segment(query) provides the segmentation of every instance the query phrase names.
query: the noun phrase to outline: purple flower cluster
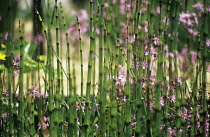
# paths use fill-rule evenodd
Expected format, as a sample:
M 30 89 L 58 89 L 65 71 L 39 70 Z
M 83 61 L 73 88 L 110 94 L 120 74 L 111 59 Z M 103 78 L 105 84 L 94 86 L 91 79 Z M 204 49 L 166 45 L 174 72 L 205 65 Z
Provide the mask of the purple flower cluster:
M 199 24 L 197 15 L 195 14 L 197 13 L 186 13 L 182 12 L 182 14 L 181 12 L 179 16 L 179 20 L 183 25 L 187 26 L 191 26 L 198 25 Z
M 82 34 L 86 33 L 89 29 L 89 26 L 88 21 L 89 17 L 87 11 L 83 9 L 80 12 L 74 11 L 73 10 L 71 14 L 74 16 L 77 16 L 78 18 L 79 24 L 80 22 L 80 33 Z M 72 21 L 69 25 L 68 33 L 71 39 L 71 41 L 78 42 L 79 38 L 78 26 L 76 21 Z
M 48 95 L 43 93 L 41 89 L 36 88 L 36 86 L 31 86 L 31 87 L 28 91 L 28 93 L 34 97 L 35 98 L 46 97 L 47 99 Z
M 43 130 L 47 129 L 50 125 L 50 118 L 48 117 L 44 117 L 43 119 L 44 121 L 43 122 L 39 122 L 38 125 L 39 128 L 37 129 L 42 129 Z

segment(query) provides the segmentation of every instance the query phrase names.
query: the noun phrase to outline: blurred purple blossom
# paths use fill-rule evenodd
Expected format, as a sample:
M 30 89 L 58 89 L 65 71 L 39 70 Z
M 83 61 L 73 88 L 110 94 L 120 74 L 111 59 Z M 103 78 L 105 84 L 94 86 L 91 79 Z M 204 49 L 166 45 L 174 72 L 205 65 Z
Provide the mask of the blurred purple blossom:
M 82 34 L 87 32 L 89 28 L 88 20 L 89 18 L 88 14 L 86 10 L 82 9 L 82 10 L 79 11 L 81 12 L 73 11 L 70 13 L 74 16 L 77 16 L 78 18 L 78 20 L 80 24 L 80 33 Z M 73 21 L 70 23 L 69 24 L 69 28 L 68 30 L 69 36 L 75 40 L 76 40 L 75 42 L 79 40 L 78 33 L 78 27 L 77 22 Z
M 179 21 L 183 24 L 187 26 L 194 26 L 195 24 L 198 25 L 198 19 L 196 14 L 194 13 L 187 13 L 181 12 L 183 13 L 180 13 L 179 17 Z
M 97 124 L 95 124 L 94 127 L 97 131 L 99 129 L 99 125 Z
M 151 105 L 149 105 L 151 112 L 153 110 L 154 106 L 154 101 L 149 103 Z
M 170 24 L 169 19 L 170 18 L 164 17 L 163 16 L 162 21 L 163 23 L 168 26 Z
M 156 83 L 157 79 L 155 74 L 151 74 L 150 79 L 150 85 L 154 85 Z
M 121 74 L 117 76 L 116 85 L 124 85 L 126 82 L 126 76 L 122 74 Z
M 131 126 L 134 127 L 136 127 L 137 122 L 131 122 Z
M 76 16 L 78 17 L 78 21 L 81 22 L 88 20 L 89 18 L 87 11 L 88 10 L 81 9 L 83 10 L 79 10 L 81 11 L 79 12 L 73 10 L 71 13 L 71 15 Z
M 39 121 L 38 125 L 39 129 L 45 130 L 48 126 L 49 128 L 49 123 L 48 122 L 46 123 L 41 124 Z
M 160 106 L 163 107 L 164 105 L 164 96 L 161 96 L 160 101 Z
M 131 36 L 128 36 L 128 42 L 130 43 L 134 43 L 135 41 L 135 35 Z
M 166 125 L 165 124 L 161 124 L 160 126 L 160 130 L 162 130 Z
M 140 62 L 138 62 L 140 61 L 136 62 L 136 68 L 134 62 L 132 64 L 132 68 L 134 68 L 138 70 L 140 66 Z
M 159 5 L 155 10 L 157 14 L 160 14 L 161 9 Z
M 206 46 L 209 47 L 210 47 L 210 39 L 207 39 L 206 42 Z
M 50 121 L 50 117 L 45 117 L 44 115 L 44 122 L 49 122 Z
M 6 119 L 8 115 L 7 112 L 3 112 L 5 113 L 2 113 L 1 118 Z
M 35 43 L 39 43 L 44 41 L 44 38 L 42 34 L 38 34 L 38 35 L 34 37 L 34 41 Z
M 35 87 L 37 86 L 31 86 L 29 90 L 27 91 L 32 95 L 33 95 L 34 98 L 38 98 L 42 97 L 47 98 L 48 96 L 48 95 L 44 93 L 41 89 L 37 88 Z
M 19 75 L 20 74 L 20 70 L 14 70 L 14 75 L 15 77 Z
M 31 118 L 29 117 L 27 117 L 27 121 L 30 122 Z
M 197 55 L 197 51 L 191 51 L 191 60 L 192 64 L 195 64 L 196 63 Z
M 109 4 L 107 2 L 105 3 L 104 4 L 104 8 L 108 8 Z
M 202 13 L 204 12 L 203 4 L 202 4 L 199 2 L 198 2 L 195 4 L 191 6 L 195 8 L 198 10 Z
M 127 98 L 126 100 L 126 96 L 124 96 L 122 100 L 124 102 L 126 102 Z
M 206 10 L 209 12 L 210 12 L 210 6 L 208 6 Z
M 13 61 L 13 65 L 17 68 L 18 68 L 20 64 L 20 60 L 19 56 L 16 56 L 14 60 Z
M 157 59 L 158 55 L 159 54 L 155 51 L 154 51 L 150 53 L 152 54 L 152 60 L 155 61 Z
M 183 83 L 183 78 L 182 77 L 178 77 L 177 80 L 178 83 L 181 84 Z
M 178 131 L 180 137 L 183 133 L 183 129 L 181 127 Z
M 176 128 L 172 129 L 170 126 L 168 129 L 168 135 L 169 137 L 173 137 L 176 136 Z
M 206 135 L 209 135 L 209 126 L 210 128 L 209 123 L 209 119 L 207 119 L 206 122 Z
M 198 35 L 199 32 L 197 30 L 190 28 L 187 29 L 190 34 L 194 37 Z
M 142 68 L 144 69 L 148 68 L 148 64 L 147 61 L 143 61 L 142 64 Z
M 152 39 L 153 44 L 155 45 L 159 45 L 160 43 L 159 38 L 155 37 Z
M 127 35 L 127 27 L 125 22 L 121 22 L 120 25 L 121 27 L 122 25 L 122 28 L 120 32 L 125 38 Z
M 127 76 L 126 67 L 122 65 L 119 65 L 118 68 L 118 73 L 119 73 L 116 79 L 116 85 L 124 85 L 125 84 L 127 80 L 126 79 Z
M 175 95 L 171 95 L 167 97 L 171 102 L 175 102 L 176 100 Z

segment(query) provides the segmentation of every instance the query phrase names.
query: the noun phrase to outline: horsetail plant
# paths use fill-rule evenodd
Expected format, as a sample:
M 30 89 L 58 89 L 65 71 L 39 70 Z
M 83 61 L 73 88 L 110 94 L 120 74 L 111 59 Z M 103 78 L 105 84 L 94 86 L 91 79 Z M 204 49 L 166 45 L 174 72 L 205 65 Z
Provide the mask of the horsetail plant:
M 47 0 L 45 5 L 46 15 L 41 16 L 35 6 L 35 11 L 43 29 L 43 36 L 42 41 L 46 41 L 46 55 L 40 56 L 40 54 L 31 56 L 36 48 L 41 49 L 38 42 L 29 42 L 25 36 L 24 27 L 19 21 L 19 39 L 11 37 L 11 30 L 8 30 L 9 36 L 0 31 L 0 94 L 1 103 L 0 136 L 71 136 L 75 137 L 104 136 L 137 136 L 209 136 L 209 108 L 209 71 L 210 65 L 209 61 L 210 33 L 208 23 L 210 16 L 210 6 L 207 0 L 199 1 L 179 0 L 175 1 L 171 0 L 166 1 L 160 0 L 156 1 L 148 0 L 124 0 L 118 1 L 100 0 L 89 0 L 88 13 L 85 8 L 78 12 L 71 9 L 73 17 L 67 16 L 62 4 L 55 0 L 51 10 L 51 1 Z M 2 13 L 0 17 L 0 23 L 6 20 Z
M 19 120 L 18 129 L 19 133 L 17 134 L 20 136 L 24 136 L 24 111 L 25 107 L 24 100 L 24 89 L 23 85 L 24 87 L 23 82 L 24 78 L 23 77 L 23 71 L 24 67 L 23 65 L 24 61 L 23 57 L 24 59 L 24 54 L 23 41 L 24 37 L 23 39 L 23 32 L 21 30 L 21 24 L 19 20 L 19 25 L 20 41 L 21 41 L 20 48 L 20 68 L 19 83 L 19 96 L 20 100 L 18 112 L 18 122 Z

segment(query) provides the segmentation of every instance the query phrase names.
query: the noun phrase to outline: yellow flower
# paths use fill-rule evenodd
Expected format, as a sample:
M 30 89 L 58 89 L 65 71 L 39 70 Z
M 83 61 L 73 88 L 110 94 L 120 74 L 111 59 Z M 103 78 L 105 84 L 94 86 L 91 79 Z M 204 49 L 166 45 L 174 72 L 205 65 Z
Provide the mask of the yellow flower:
M 6 45 L 2 44 L 1 45 L 2 48 L 6 48 Z
M 1 53 L 0 54 L 0 60 L 6 60 L 6 55 Z

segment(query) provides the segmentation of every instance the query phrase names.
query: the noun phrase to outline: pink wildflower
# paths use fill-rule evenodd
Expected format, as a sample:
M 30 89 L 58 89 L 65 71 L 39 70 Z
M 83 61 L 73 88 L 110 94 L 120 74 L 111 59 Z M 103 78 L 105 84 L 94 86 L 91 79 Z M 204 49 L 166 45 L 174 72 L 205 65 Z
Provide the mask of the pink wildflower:
M 161 124 L 160 127 L 161 131 L 166 125 L 165 124 Z
M 117 80 L 116 85 L 124 85 L 126 82 L 126 76 L 121 74 L 122 75 L 118 75 L 117 79 L 116 82 Z
M 20 70 L 14 70 L 14 75 L 15 77 L 19 75 L 20 74 Z
M 209 12 L 210 12 L 210 6 L 208 6 L 206 10 Z
M 181 84 L 183 83 L 182 79 L 183 80 L 180 76 L 179 78 L 178 76 L 177 81 L 180 85 Z
M 198 35 L 198 31 L 191 28 L 188 28 L 188 32 L 194 37 Z
M 153 85 L 156 83 L 157 79 L 156 80 L 156 75 L 155 74 L 151 74 L 150 79 L 150 84 Z
M 191 60 L 192 64 L 195 64 L 196 62 L 197 56 L 197 52 L 195 51 L 191 51 Z
M 157 14 L 160 14 L 161 9 L 159 5 L 155 10 Z
M 131 36 L 128 36 L 128 42 L 130 43 L 134 43 L 135 41 L 135 35 Z
M 168 96 L 168 98 L 171 102 L 175 102 L 176 98 L 175 99 L 175 95 L 170 95 L 172 96 Z
M 44 41 L 44 38 L 42 34 L 38 34 L 38 35 L 34 37 L 34 41 L 35 43 L 39 43 Z
M 49 122 L 50 121 L 50 117 L 45 117 L 44 115 L 44 122 Z
M 170 137 L 175 136 L 176 136 L 176 129 L 172 129 L 170 126 L 168 129 L 168 133 Z
M 15 67 L 19 67 L 20 63 L 20 62 L 19 58 L 15 57 L 14 61 L 13 59 L 13 64 Z
M 155 61 L 157 59 L 158 55 L 158 53 L 154 51 L 152 53 L 152 60 Z
M 160 106 L 163 107 L 164 105 L 164 96 L 161 96 L 160 101 Z
M 132 127 L 136 127 L 137 122 L 132 122 L 131 125 Z
M 152 39 L 154 45 L 159 45 L 159 38 L 155 37 Z
M 148 67 L 148 63 L 145 61 L 143 62 L 142 63 L 142 68 L 145 69 Z
M 210 39 L 207 39 L 206 44 L 207 47 L 210 47 Z
M 82 10 L 80 11 L 81 15 L 79 16 L 78 17 L 79 22 L 81 22 L 89 19 L 88 15 L 87 10 Z
M 104 3 L 104 8 L 108 8 L 108 3 Z
M 4 112 L 1 117 L 1 118 L 6 119 L 8 115 L 7 112 Z
M 204 11 L 203 4 L 202 4 L 199 2 L 198 2 L 195 4 L 191 6 L 195 8 L 198 10 L 203 13 Z
M 126 102 L 127 98 L 126 100 L 126 96 L 124 96 L 122 100 L 124 102 Z
M 94 127 L 97 131 L 99 129 L 99 125 L 97 124 L 95 124 Z
M 179 17 L 179 21 L 183 24 L 187 26 L 193 26 L 194 24 L 198 25 L 198 19 L 195 13 L 182 13 L 184 12 L 180 13 Z
M 78 14 L 77 11 L 73 10 L 71 13 L 71 15 L 76 16 Z

